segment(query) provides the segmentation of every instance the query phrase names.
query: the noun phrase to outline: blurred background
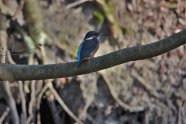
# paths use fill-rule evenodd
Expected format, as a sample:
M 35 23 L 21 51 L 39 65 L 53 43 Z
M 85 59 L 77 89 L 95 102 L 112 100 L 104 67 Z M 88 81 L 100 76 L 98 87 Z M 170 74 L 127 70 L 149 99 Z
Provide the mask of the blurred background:
M 16 124 L 20 123 L 25 124 L 72 124 L 76 123 L 93 124 L 186 124 L 186 51 L 186 46 L 184 45 L 176 49 L 160 56 L 149 59 L 126 63 L 102 71 L 78 76 L 40 81 L 30 81 L 8 82 L 0 87 L 0 121 L 2 123 L 9 124 Z M 186 0 L 0 0 L 0 25 L 1 37 L 5 37 L 4 41 L 7 45 L 8 52 L 6 62 L 13 64 L 48 64 L 63 63 L 77 61 L 77 50 L 85 35 L 88 31 L 93 30 L 110 35 L 102 38 L 100 47 L 95 56 L 99 56 L 124 48 L 151 43 L 157 41 L 180 31 L 186 27 Z

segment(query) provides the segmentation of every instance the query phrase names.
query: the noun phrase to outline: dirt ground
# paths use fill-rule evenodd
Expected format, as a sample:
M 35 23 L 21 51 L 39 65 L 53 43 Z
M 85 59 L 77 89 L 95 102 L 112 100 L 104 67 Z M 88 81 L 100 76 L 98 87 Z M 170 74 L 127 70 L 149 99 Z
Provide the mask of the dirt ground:
M 48 81 L 53 84 L 54 90 L 49 88 L 44 91 L 45 83 L 41 81 L 24 82 L 23 85 L 26 103 L 27 115 L 27 122 L 31 123 L 52 124 L 72 124 L 76 122 L 69 113 L 72 112 L 80 120 L 85 124 L 186 124 L 186 51 L 186 46 L 184 45 L 176 49 L 160 56 L 144 60 L 130 62 L 97 72 L 73 77 L 61 78 Z M 43 28 L 48 40 L 45 46 L 47 58 L 47 63 L 63 63 L 72 61 L 76 61 L 76 54 L 78 47 L 87 31 L 94 30 L 109 34 L 109 36 L 102 38 L 100 47 L 95 56 L 100 56 L 122 48 L 135 46 L 141 44 L 146 44 L 154 42 L 164 38 L 185 28 L 186 26 L 186 0 L 97 0 L 93 1 L 87 0 L 78 2 L 78 0 L 39 0 L 38 4 L 40 9 L 43 23 Z M 18 31 L 12 29 L 10 24 L 8 39 L 9 48 L 14 48 L 12 54 L 13 60 L 19 64 L 28 64 L 28 60 L 29 54 L 18 54 L 14 51 L 22 51 L 26 46 Z M 20 85 L 16 82 L 11 82 L 12 93 L 15 100 L 18 112 L 22 120 L 21 98 L 18 90 Z M 17 21 L 26 33 L 29 29 L 24 17 L 25 15 L 21 9 L 17 16 Z M 33 58 L 33 64 L 42 64 L 42 53 L 37 51 Z M 6 4 L 13 12 L 18 7 L 17 2 L 9 0 Z M 7 106 L 5 100 L 1 96 L 0 105 L 0 115 L 3 114 Z M 55 93 L 57 93 L 68 107 L 68 112 L 56 97 Z M 11 117 L 9 113 L 3 122 L 6 123 L 11 123 Z M 105 1 L 104 5 L 99 1 Z M 108 11 L 104 8 L 109 7 Z

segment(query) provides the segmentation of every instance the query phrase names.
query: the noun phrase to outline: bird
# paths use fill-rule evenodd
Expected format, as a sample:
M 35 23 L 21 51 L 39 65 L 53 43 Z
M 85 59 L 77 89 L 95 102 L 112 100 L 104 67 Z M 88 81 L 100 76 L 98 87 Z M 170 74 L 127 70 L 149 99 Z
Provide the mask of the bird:
M 78 64 L 77 66 L 79 67 L 82 63 L 83 62 L 92 58 L 93 58 L 99 47 L 99 40 L 100 36 L 102 36 L 105 34 L 101 34 L 95 31 L 90 31 L 88 32 L 87 32 L 84 38 L 79 47 L 77 54 Z

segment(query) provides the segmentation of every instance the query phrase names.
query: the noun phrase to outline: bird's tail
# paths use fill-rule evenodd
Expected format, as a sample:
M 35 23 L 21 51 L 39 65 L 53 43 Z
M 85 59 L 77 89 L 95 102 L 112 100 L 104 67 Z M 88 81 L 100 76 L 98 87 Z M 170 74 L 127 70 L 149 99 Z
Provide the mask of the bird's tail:
M 80 61 L 78 61 L 77 67 L 81 67 L 80 66 L 82 62 Z

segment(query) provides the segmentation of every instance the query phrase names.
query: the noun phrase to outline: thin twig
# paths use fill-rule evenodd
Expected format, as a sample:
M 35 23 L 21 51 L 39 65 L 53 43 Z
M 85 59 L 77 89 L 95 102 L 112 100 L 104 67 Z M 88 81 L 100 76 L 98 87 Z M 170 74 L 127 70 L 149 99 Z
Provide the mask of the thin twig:
M 41 100 L 43 95 L 48 88 L 47 84 L 45 84 L 45 85 L 40 92 L 37 98 L 37 106 L 36 104 L 37 108 L 38 110 L 41 102 Z
M 25 93 L 24 95 L 23 82 L 22 81 L 18 81 L 18 85 L 21 99 L 22 107 L 22 118 L 21 122 L 24 124 L 27 124 L 26 119 L 27 121 L 27 115 L 26 106 Z M 9 51 L 5 52 L 7 53 L 7 58 L 8 62 L 12 64 L 16 64 L 12 58 Z
M 42 123 L 39 121 L 41 120 L 40 113 L 39 114 L 41 100 L 43 95 L 48 88 L 48 86 L 46 83 L 45 85 L 40 92 L 37 98 L 36 104 L 37 118 L 37 124 L 38 124 Z
M 118 104 L 122 107 L 123 107 L 123 109 L 127 110 L 125 111 L 136 112 L 142 111 L 146 108 L 145 107 L 139 106 L 131 106 L 127 104 L 124 103 L 118 96 L 118 95 L 114 89 L 112 85 L 110 80 L 109 79 L 104 73 L 100 72 L 99 72 L 102 76 L 105 81 L 105 82 L 107 85 L 112 96 Z
M 11 111 L 12 123 L 15 124 L 19 124 L 20 120 L 19 122 L 19 118 L 17 110 L 15 101 L 12 95 L 11 90 L 10 83 L 7 81 L 2 81 L 5 93 L 7 94 L 4 96 L 6 101 L 9 106 Z M 7 43 L 8 35 L 6 31 L 7 27 L 7 21 L 5 16 L 1 14 L 0 13 L 1 22 L 0 20 L 0 25 L 4 25 L 0 27 L 0 49 L 2 52 L 0 55 L 0 63 L 5 63 L 6 61 L 6 56 L 3 55 L 6 55 L 7 47 Z
M 47 98 L 48 102 L 48 103 L 52 117 L 52 118 L 54 122 L 54 124 L 61 124 L 62 122 L 61 118 L 59 112 L 60 114 L 60 112 L 55 103 L 55 99 L 53 94 L 50 93 Z
M 4 120 L 9 113 L 10 112 L 10 108 L 8 106 L 0 118 L 0 124 L 2 124 Z
M 23 7 L 25 0 L 21 0 L 20 3 L 20 4 L 17 8 L 17 9 L 12 18 L 12 20 L 16 20 L 16 19 L 18 15 L 21 11 Z
M 92 0 L 79 0 L 77 1 L 67 5 L 65 8 L 66 9 L 70 9 L 74 7 L 89 1 L 94 1 Z
M 133 75 L 131 76 L 139 81 L 139 82 L 145 89 L 149 94 L 159 100 L 163 100 L 163 98 L 160 94 L 156 92 L 154 88 L 149 85 L 151 84 L 146 83 L 146 82 L 136 71 L 132 71 L 131 75 Z
M 20 124 L 19 118 L 17 110 L 15 101 L 12 95 L 9 82 L 5 81 L 3 81 L 4 87 L 5 90 L 7 95 L 6 98 L 5 98 L 10 108 L 12 117 L 12 123 L 15 124 Z
M 28 108 L 29 116 L 27 122 L 29 124 L 32 122 L 30 121 L 34 121 L 34 117 L 35 107 L 36 101 L 35 99 L 36 95 L 35 90 L 36 86 L 35 88 L 36 82 L 34 79 L 32 82 L 31 80 L 31 98 L 29 104 L 29 110 Z
M 52 83 L 48 83 L 48 86 L 50 90 L 51 90 L 54 95 L 56 99 L 66 112 L 79 124 L 83 124 L 83 122 L 75 115 L 73 113 L 64 102 L 61 98 L 53 87 Z
M 22 104 L 22 117 L 21 122 L 24 124 L 28 124 L 26 123 L 27 117 L 26 104 L 25 96 L 23 86 L 23 82 L 22 81 L 18 81 L 18 85 L 21 99 L 21 104 L 22 102 L 21 106 Z

